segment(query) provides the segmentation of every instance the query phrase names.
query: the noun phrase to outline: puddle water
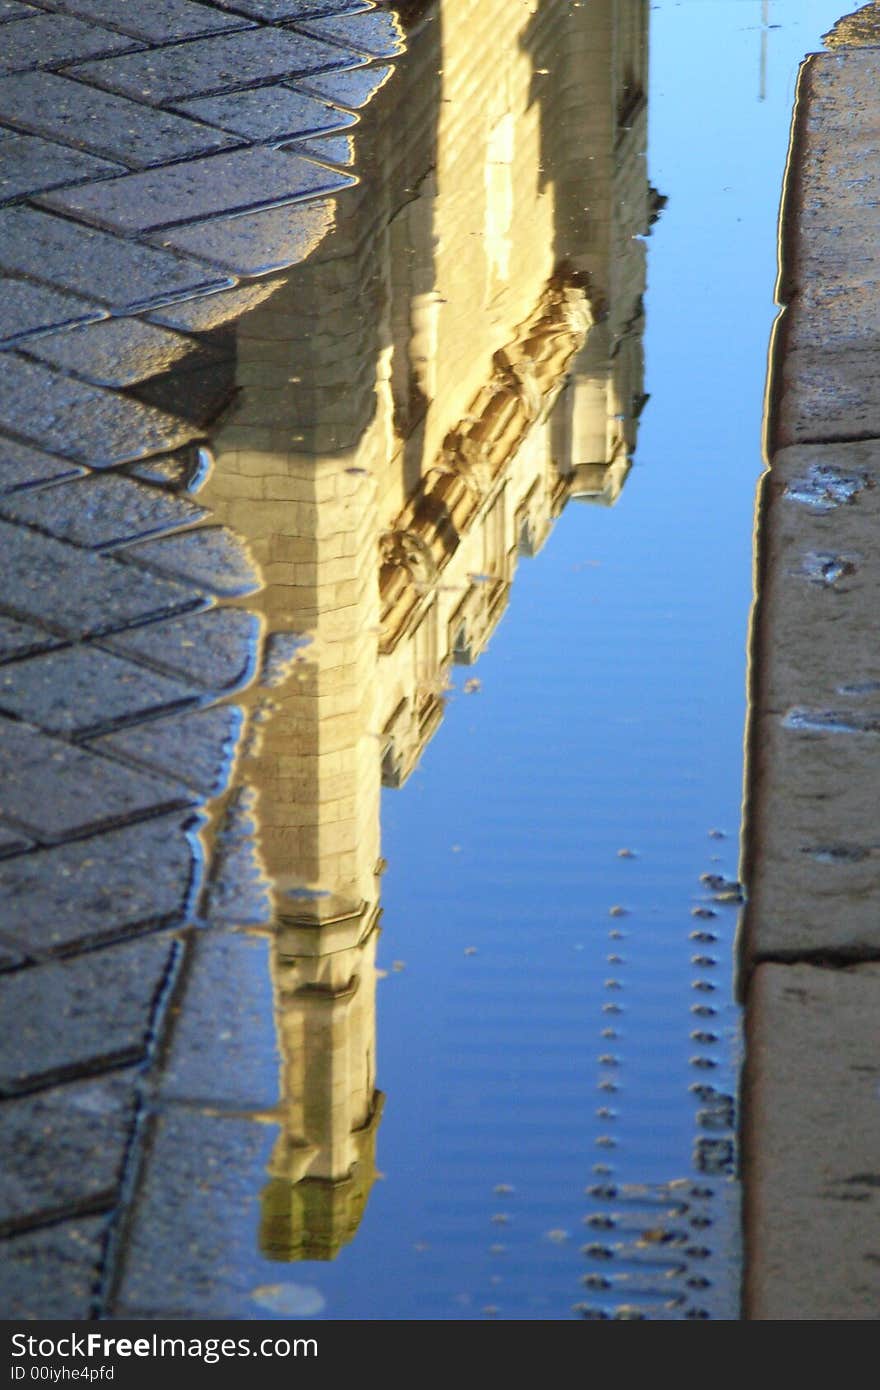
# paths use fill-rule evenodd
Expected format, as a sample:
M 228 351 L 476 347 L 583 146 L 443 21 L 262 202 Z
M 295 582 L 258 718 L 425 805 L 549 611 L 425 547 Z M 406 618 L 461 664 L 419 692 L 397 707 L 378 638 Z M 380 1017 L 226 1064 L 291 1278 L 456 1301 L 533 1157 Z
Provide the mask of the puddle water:
M 447 1 L 402 6 L 409 51 L 395 65 L 315 77 L 311 93 L 362 115 L 353 137 L 357 187 L 340 187 L 332 232 L 325 211 L 302 231 L 316 250 L 285 277 L 160 308 L 152 324 L 199 334 L 227 376 L 203 364 L 143 399 L 201 421 L 234 386 L 232 402 L 173 478 L 168 461 L 138 464 L 141 479 L 187 484 L 212 515 L 194 551 L 190 533 L 141 540 L 130 555 L 149 577 L 207 576 L 216 594 L 262 617 L 262 682 L 235 696 L 248 715 L 229 794 L 202 833 L 214 864 L 199 912 L 213 923 L 274 929 L 271 945 L 278 1055 L 269 1043 L 259 1065 L 281 1068 L 280 1099 L 260 1139 L 235 1150 L 246 1216 L 214 1211 L 217 1244 L 231 1269 L 219 1311 L 237 1317 L 388 1319 L 738 1318 L 739 1281 L 735 1135 L 740 1022 L 732 998 L 753 509 L 775 265 L 776 219 L 798 61 L 838 16 L 841 0 L 586 0 L 564 4 Z M 323 134 L 302 148 L 329 165 L 350 166 L 350 137 Z M 116 751 L 172 774 L 179 752 L 118 744 Z M 796 713 L 799 728 L 865 728 L 848 716 Z M 255 634 L 249 629 L 243 667 L 223 688 L 236 691 L 255 674 Z M 822 476 L 803 499 L 816 506 L 847 500 Z M 227 760 L 244 716 L 217 726 Z

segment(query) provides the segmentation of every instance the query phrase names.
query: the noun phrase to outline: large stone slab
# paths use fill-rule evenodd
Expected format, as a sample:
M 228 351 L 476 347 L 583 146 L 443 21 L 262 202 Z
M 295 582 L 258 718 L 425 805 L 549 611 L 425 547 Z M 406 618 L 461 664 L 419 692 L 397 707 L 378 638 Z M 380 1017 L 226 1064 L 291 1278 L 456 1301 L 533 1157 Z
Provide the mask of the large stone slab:
M 178 923 L 186 918 L 200 874 L 201 859 L 196 850 L 192 829 L 180 816 L 160 816 L 55 847 L 4 859 L 0 865 L 0 911 L 6 935 L 31 957 L 88 946 L 168 923 Z
M 867 964 L 845 970 L 771 964 L 759 966 L 751 982 L 747 1018 L 747 1115 L 744 1138 L 746 1264 L 745 1317 L 759 1320 L 875 1320 L 880 1302 L 880 1063 L 873 1024 L 880 1012 L 880 964 Z
M 877 116 L 876 94 L 880 77 L 880 49 L 867 48 L 812 55 L 803 66 L 799 83 L 791 161 L 783 205 L 781 294 L 787 307 L 776 338 L 771 383 L 770 450 L 801 442 L 864 438 L 880 435 L 880 250 L 876 234 L 876 210 L 880 189 L 880 121 Z
M 140 1060 L 147 1048 L 157 999 L 171 962 L 176 938 L 163 934 L 109 946 L 71 959 L 56 961 L 7 974 L 0 981 L 0 1001 L 7 1024 L 0 1045 L 0 1093 L 10 1095 L 80 1074 Z
M 877 788 L 880 784 L 880 652 L 874 639 L 880 595 L 880 561 L 875 540 L 880 520 L 880 442 L 793 447 L 779 452 L 763 484 L 759 518 L 760 604 L 753 631 L 748 868 L 749 896 L 741 944 L 747 968 L 762 959 L 794 959 L 823 954 L 855 959 L 880 953 L 880 846 L 875 835 Z
M 295 201 L 336 191 L 353 183 L 352 178 L 297 154 L 258 147 L 216 154 L 200 159 L 40 195 L 40 202 L 63 213 L 124 233 L 139 233 L 220 215 Z
M 210 124 L 146 106 L 122 96 L 80 83 L 59 74 L 41 72 L 16 74 L 0 79 L 0 118 L 14 126 L 90 151 L 137 169 L 210 152 L 239 143 L 239 137 Z

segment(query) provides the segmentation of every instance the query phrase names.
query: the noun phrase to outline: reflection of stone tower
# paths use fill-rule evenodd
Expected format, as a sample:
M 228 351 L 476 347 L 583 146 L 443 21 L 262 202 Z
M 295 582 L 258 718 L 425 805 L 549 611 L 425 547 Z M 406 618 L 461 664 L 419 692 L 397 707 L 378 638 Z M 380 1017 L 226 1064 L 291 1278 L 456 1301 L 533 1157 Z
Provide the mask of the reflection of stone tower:
M 634 0 L 596 0 L 581 13 L 549 2 L 511 7 L 508 0 L 441 0 L 412 32 L 410 56 L 370 109 L 357 151 L 363 182 L 339 203 L 337 230 L 271 299 L 241 322 L 238 332 L 239 401 L 216 438 L 217 472 L 205 492 L 219 517 L 246 536 L 267 580 L 260 601 L 269 630 L 303 635 L 285 673 L 273 678 L 272 705 L 241 771 L 260 790 L 261 851 L 274 891 L 283 1127 L 264 1196 L 263 1247 L 275 1259 L 332 1258 L 357 1228 L 374 1178 L 374 1145 L 381 1098 L 375 1087 L 375 949 L 379 914 L 380 784 L 402 785 L 441 718 L 449 666 L 475 660 L 503 614 L 519 556 L 536 553 L 588 465 L 601 469 L 601 487 L 618 488 L 633 431 L 608 417 L 630 385 L 622 368 L 625 341 L 639 331 L 644 268 L 642 244 L 620 245 L 647 221 L 644 171 L 617 127 L 621 79 L 607 80 L 611 49 L 630 54 L 620 71 L 643 73 L 643 30 L 620 25 L 646 9 Z M 573 216 L 589 173 L 591 214 Z M 548 82 L 538 71 L 553 61 L 564 80 Z

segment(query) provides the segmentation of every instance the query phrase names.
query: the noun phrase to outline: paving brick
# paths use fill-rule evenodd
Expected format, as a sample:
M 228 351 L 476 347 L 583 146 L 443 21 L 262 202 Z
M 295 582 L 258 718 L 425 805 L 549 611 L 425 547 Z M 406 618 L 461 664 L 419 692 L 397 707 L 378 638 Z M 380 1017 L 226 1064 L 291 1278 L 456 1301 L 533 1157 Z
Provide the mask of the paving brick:
M 149 315 L 149 320 L 183 332 L 205 333 L 238 319 L 274 294 L 286 281 L 277 278 L 239 286 L 235 288 L 167 305 L 152 311 Z
M 0 855 L 7 856 L 20 853 L 32 847 L 33 842 L 19 832 L 12 830 L 5 826 L 0 825 Z M 25 958 L 22 953 L 16 952 L 17 961 Z M 8 941 L 4 941 L 4 948 L 8 948 Z
M 273 85 L 180 103 L 177 109 L 189 115 L 255 141 L 279 140 L 299 135 L 310 135 L 343 128 L 356 118 L 330 104 L 281 84 Z
M 277 1105 L 281 1061 L 277 1039 L 272 978 L 272 942 L 267 938 L 236 932 L 208 931 L 197 934 L 188 960 L 180 1008 L 160 1086 L 162 1100 L 180 1100 L 243 1111 L 270 1110 Z
M 82 476 L 84 470 L 70 460 L 52 455 L 8 437 L 0 435 L 0 495 L 19 489 L 39 486 L 54 480 L 72 476 Z
M 110 1311 L 112 1317 L 185 1318 L 258 1317 L 262 1315 L 252 1296 L 265 1281 L 265 1267 L 259 1259 L 260 1194 L 279 1130 L 274 1125 L 226 1116 L 213 1116 L 175 1104 L 156 1119 L 124 1254 L 119 1291 Z M 172 1263 L 167 1256 L 171 1248 L 177 1253 Z
M 135 771 L 98 754 L 71 745 L 27 725 L 0 717 L 0 815 L 47 844 L 75 833 L 84 834 L 145 812 L 171 810 L 194 800 L 191 792 L 180 784 Z
M 59 645 L 60 639 L 29 623 L 23 623 L 0 614 L 0 662 L 6 661 L 12 658 L 28 655 Z
M 4 347 L 26 340 L 34 335 L 64 324 L 74 324 L 100 319 L 106 311 L 99 306 L 48 286 L 15 277 L 0 275 L 0 346 Z
M 301 142 L 297 146 L 303 154 L 342 167 L 354 166 L 355 160 L 355 142 L 351 136 L 338 134 L 333 136 L 316 138 Z
M 121 557 L 171 576 L 189 581 L 222 597 L 240 597 L 261 588 L 261 575 L 245 542 L 228 528 L 217 526 L 205 526 L 182 534 L 139 543 L 120 552 Z
M 229 279 L 199 263 L 156 248 L 125 241 L 97 229 L 88 228 L 32 208 L 14 207 L 0 210 L 0 268 L 74 291 L 108 305 L 118 314 L 169 302 L 174 298 L 228 285 Z
M 192 38 L 200 35 L 249 26 L 251 22 L 239 15 L 226 14 L 214 8 L 191 0 L 151 0 L 145 5 L 132 4 L 132 0 L 39 0 L 43 8 L 73 15 L 145 41 L 159 43 Z
M 162 411 L 103 388 L 81 382 L 14 353 L 8 353 L 0 379 L 0 425 L 21 434 L 48 450 L 55 450 L 98 469 L 177 447 L 198 435 L 194 426 Z
M 191 445 L 168 455 L 159 456 L 127 466 L 124 472 L 171 491 L 185 491 L 196 494 L 205 484 L 213 466 L 213 459 L 208 449 L 203 445 Z
M 365 106 L 390 77 L 394 69 L 389 66 L 374 65 L 359 71 L 348 71 L 310 77 L 296 84 L 331 102 L 356 111 Z
M 0 1293 L 4 1317 L 11 1319 L 86 1319 L 90 1316 L 104 1252 L 107 1218 L 101 1215 L 73 1220 L 13 1237 L 2 1243 L 2 1272 L 0 1276 Z
M 29 17 L 33 17 L 40 13 L 34 7 L 18 0 L 0 0 L 0 23 Z
M 758 967 L 751 984 L 747 1020 L 748 1058 L 746 1080 L 749 1114 L 744 1136 L 746 1269 L 744 1318 L 762 1320 L 868 1320 L 876 1318 L 880 1291 L 880 1112 L 875 1022 L 880 1004 L 880 966 L 871 963 L 843 970 L 812 966 L 767 964 Z
M 99 27 L 83 23 L 71 17 L 40 13 L 17 21 L 4 32 L 2 49 L 0 49 L 0 73 L 28 70 L 53 66 L 126 50 L 134 46 L 132 39 Z
M 230 800 L 216 834 L 209 878 L 205 893 L 204 912 L 209 922 L 236 925 L 267 925 L 272 921 L 273 909 L 272 888 L 259 853 L 258 842 L 258 822 L 256 816 L 257 794 L 251 786 L 238 787 Z
M 2 159 L 0 163 L 0 203 L 57 187 L 124 172 L 124 166 L 34 135 L 9 134 L 2 141 Z
M 255 675 L 260 629 L 260 622 L 256 615 L 239 608 L 217 607 L 136 627 L 104 640 L 106 645 L 220 694 L 229 693 L 249 683 Z
M 0 520 L 0 546 L 4 559 L 4 588 L 0 596 L 0 610 L 17 619 L 31 620 L 69 638 L 109 632 L 149 618 L 174 614 L 203 604 L 202 594 L 190 587 L 134 570 L 111 557 L 82 549 Z
M 128 1070 L 108 1078 L 80 1081 L 0 1104 L 0 1140 L 5 1158 L 0 1176 L 0 1229 L 7 1231 L 57 1219 L 60 1215 L 107 1208 L 116 1199 L 134 1116 L 136 1071 Z
M 354 182 L 350 177 L 296 154 L 257 147 L 217 154 L 201 159 L 40 195 L 40 202 L 55 209 L 121 232 L 145 232 L 226 213 L 289 202 L 339 190 Z
M 174 529 L 199 520 L 206 515 L 205 510 L 189 500 L 113 473 L 59 485 L 36 493 L 13 494 L 0 501 L 0 514 L 11 520 L 22 522 L 61 539 L 92 548 Z
M 201 860 L 187 826 L 193 822 L 189 811 L 185 821 L 180 814 L 155 817 L 135 824 L 0 862 L 0 908 L 8 939 L 30 957 L 82 948 L 159 925 L 184 920 L 199 876 Z
M 303 35 L 277 30 L 258 29 L 186 42 L 96 62 L 83 63 L 70 69 L 71 76 L 155 105 L 165 105 L 201 95 L 258 85 L 281 77 L 351 67 L 363 62 L 360 56 Z
M 169 371 L 173 368 L 186 372 L 196 365 L 214 364 L 222 359 L 207 347 L 191 339 L 135 318 L 115 318 L 43 336 L 36 341 L 28 341 L 27 354 L 58 368 L 73 372 L 98 384 L 119 389 Z
M 106 92 L 57 74 L 43 72 L 15 74 L 0 79 L 0 121 L 96 153 L 138 169 L 216 150 L 239 143 L 240 137 L 182 116 L 148 107 L 117 94 Z
M 373 7 L 368 0 L 214 0 L 220 7 L 240 12 L 259 20 L 270 22 L 291 21 L 314 15 L 338 12 L 354 12 Z
M 259 276 L 297 264 L 306 259 L 334 225 L 334 205 L 332 201 L 321 200 L 300 205 L 290 205 L 227 218 L 220 218 L 159 234 L 162 244 L 184 252 L 191 252 L 239 276 Z
M 402 30 L 395 15 L 381 11 L 373 11 L 352 15 L 329 15 L 324 17 L 307 19 L 296 27 L 300 30 L 317 38 L 339 43 L 371 57 L 384 58 L 395 56 L 401 53 L 404 47 Z
M 96 647 L 77 645 L 19 660 L 0 669 L 0 710 L 10 713 L 52 733 L 81 736 L 123 721 L 127 722 L 193 701 L 196 693 L 181 682 L 148 670 Z
M 169 968 L 176 939 L 166 933 L 108 946 L 73 958 L 51 962 L 5 975 L 0 982 L 0 997 L 7 1026 L 0 1042 L 0 1093 L 10 1095 L 83 1072 L 138 1061 L 146 1050 L 157 996 Z
M 232 762 L 243 726 L 243 712 L 237 706 L 219 706 L 211 709 L 180 713 L 110 733 L 92 741 L 90 746 L 164 775 L 182 780 L 206 798 L 214 797 L 224 790 L 230 777 Z

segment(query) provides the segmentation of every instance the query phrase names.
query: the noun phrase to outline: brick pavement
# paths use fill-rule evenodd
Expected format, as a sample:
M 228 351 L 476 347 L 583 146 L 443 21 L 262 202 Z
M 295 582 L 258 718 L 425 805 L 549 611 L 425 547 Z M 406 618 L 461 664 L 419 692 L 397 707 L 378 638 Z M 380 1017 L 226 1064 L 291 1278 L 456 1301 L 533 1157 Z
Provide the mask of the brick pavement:
M 243 601 L 261 582 L 244 542 L 210 520 L 194 496 L 210 462 L 204 428 L 229 397 L 234 374 L 224 327 L 284 283 L 269 276 L 304 259 L 333 224 L 333 197 L 351 183 L 351 146 L 325 138 L 352 126 L 402 46 L 395 20 L 362 0 L 156 0 L 142 7 L 119 0 L 4 0 L 0 7 L 0 539 L 4 557 L 0 633 L 0 1000 L 10 1021 L 0 1048 L 0 1128 L 7 1158 L 0 1189 L 4 1315 L 24 1318 L 111 1316 L 116 1312 L 218 1312 L 210 1294 L 192 1292 L 217 1239 L 208 1221 L 158 1303 L 149 1279 L 174 1224 L 145 1153 L 160 1153 L 185 1170 L 208 1092 L 216 1105 L 218 1067 L 237 1118 L 206 1132 L 200 1163 L 222 1165 L 224 1203 L 253 1201 L 229 1167 L 230 1152 L 271 1147 L 274 1130 L 246 1116 L 275 1103 L 277 1076 L 267 938 L 239 930 L 266 921 L 268 900 L 253 853 L 248 794 L 232 793 L 208 837 L 205 803 L 226 789 L 263 670 L 266 633 Z M 139 1250 L 117 1303 L 121 1254 Z

